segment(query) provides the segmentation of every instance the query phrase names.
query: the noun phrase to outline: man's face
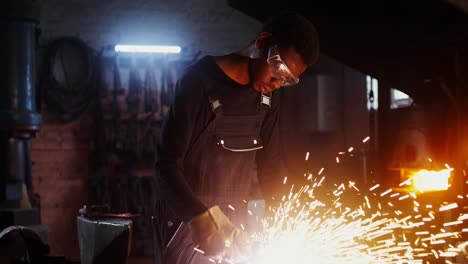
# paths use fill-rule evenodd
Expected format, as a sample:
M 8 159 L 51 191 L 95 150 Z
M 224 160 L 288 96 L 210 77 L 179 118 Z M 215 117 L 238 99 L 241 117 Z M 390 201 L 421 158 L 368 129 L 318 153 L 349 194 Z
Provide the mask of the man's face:
M 292 47 L 286 48 L 279 48 L 275 45 L 268 47 L 268 53 L 267 57 L 258 59 L 253 63 L 252 72 L 253 87 L 256 90 L 263 93 L 269 93 L 283 86 L 287 86 L 296 84 L 300 75 L 306 70 L 307 66 L 303 61 L 299 54 Z

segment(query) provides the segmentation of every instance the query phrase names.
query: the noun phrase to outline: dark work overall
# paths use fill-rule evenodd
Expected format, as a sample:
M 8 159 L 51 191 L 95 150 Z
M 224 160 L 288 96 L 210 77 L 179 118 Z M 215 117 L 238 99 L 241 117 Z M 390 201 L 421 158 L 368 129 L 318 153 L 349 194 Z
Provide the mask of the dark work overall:
M 248 116 L 244 115 L 240 116 L 224 115 L 222 105 L 222 98 L 218 98 L 217 94 L 212 94 L 209 99 L 215 116 L 201 135 L 195 140 L 195 144 L 190 148 L 185 159 L 184 168 L 186 178 L 198 198 L 209 208 L 217 204 L 230 219 L 236 227 L 241 228 L 241 224 L 246 226 L 247 210 L 247 201 L 260 197 L 259 190 L 255 183 L 257 178 L 256 161 L 256 151 L 263 147 L 260 133 L 263 121 L 267 112 L 271 105 L 271 95 L 259 94 L 258 107 L 256 114 Z M 197 245 L 193 245 L 189 228 L 186 224 L 182 223 L 169 243 L 166 249 L 166 264 L 212 264 L 206 256 L 192 249 Z

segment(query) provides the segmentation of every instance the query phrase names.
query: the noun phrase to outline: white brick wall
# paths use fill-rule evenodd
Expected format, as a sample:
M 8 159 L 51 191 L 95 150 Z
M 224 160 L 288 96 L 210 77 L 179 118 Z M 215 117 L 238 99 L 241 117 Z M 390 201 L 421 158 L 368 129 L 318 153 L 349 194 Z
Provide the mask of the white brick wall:
M 79 37 L 98 51 L 103 45 L 113 45 L 117 43 L 136 44 L 154 44 L 181 45 L 189 54 L 201 51 L 205 54 L 223 54 L 237 50 L 248 44 L 256 35 L 261 26 L 260 22 L 253 19 L 228 6 L 226 2 L 222 0 L 119 0 L 43 0 L 41 24 L 42 33 L 41 40 L 42 44 L 47 43 L 56 38 L 67 35 Z

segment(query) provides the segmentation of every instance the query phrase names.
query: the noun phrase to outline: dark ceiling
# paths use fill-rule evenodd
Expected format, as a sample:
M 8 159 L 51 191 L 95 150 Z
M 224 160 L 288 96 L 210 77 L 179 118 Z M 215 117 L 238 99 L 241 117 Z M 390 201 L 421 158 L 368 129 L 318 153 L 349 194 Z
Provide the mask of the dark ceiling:
M 242 12 L 263 22 L 273 14 L 282 10 L 295 10 L 309 18 L 316 26 L 320 35 L 322 53 L 334 58 L 351 67 L 363 73 L 371 75 L 377 79 L 423 100 L 428 100 L 428 91 L 434 98 L 439 94 L 448 95 L 440 86 L 450 87 L 452 94 L 455 85 L 453 82 L 456 78 L 457 66 L 461 56 L 466 61 L 468 42 L 468 16 L 462 2 L 454 0 L 396 0 L 392 1 L 376 0 L 357 0 L 353 1 L 339 0 L 312 0 L 306 1 L 292 0 L 274 1 L 260 0 L 256 1 L 248 0 L 228 0 L 229 5 Z

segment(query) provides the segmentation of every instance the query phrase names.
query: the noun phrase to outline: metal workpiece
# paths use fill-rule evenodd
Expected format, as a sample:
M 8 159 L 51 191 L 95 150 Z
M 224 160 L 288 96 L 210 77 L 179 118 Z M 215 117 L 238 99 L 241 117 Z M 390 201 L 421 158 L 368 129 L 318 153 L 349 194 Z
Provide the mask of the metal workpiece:
M 78 235 L 80 250 L 81 264 L 87 264 L 110 263 L 120 264 L 127 263 L 127 259 L 130 251 L 130 247 L 132 224 L 132 220 L 119 218 L 104 218 L 94 219 L 83 216 L 78 216 L 77 221 Z

